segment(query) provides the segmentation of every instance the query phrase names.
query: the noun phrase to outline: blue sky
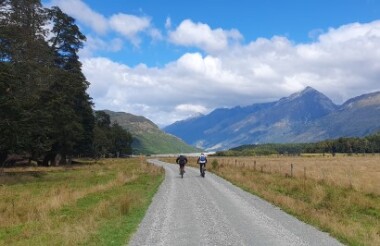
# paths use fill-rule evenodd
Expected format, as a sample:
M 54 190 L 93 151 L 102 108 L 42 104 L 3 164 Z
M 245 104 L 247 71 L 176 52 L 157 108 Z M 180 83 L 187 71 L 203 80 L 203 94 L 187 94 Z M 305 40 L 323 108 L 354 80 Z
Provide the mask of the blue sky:
M 89 90 L 97 109 L 107 109 L 126 112 L 147 117 L 160 126 L 201 113 L 205 114 L 219 107 L 231 107 L 275 100 L 311 86 L 325 94 L 339 104 L 352 97 L 380 89 L 380 1 L 374 0 L 302 0 L 243 1 L 209 0 L 178 1 L 160 0 L 99 1 L 91 0 L 51 0 L 42 2 L 47 6 L 58 5 L 65 12 L 74 17 L 88 40 L 80 54 L 84 73 L 91 84 Z

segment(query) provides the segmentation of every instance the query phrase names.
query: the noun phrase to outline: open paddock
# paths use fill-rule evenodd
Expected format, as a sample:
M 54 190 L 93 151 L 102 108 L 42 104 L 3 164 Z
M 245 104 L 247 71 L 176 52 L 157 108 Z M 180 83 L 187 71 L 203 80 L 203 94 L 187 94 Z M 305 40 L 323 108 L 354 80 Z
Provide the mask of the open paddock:
M 355 190 L 369 194 L 373 194 L 380 195 L 380 155 L 355 155 L 351 156 L 339 155 L 333 157 L 330 155 L 326 156 L 318 155 L 311 155 L 307 156 L 299 156 L 295 157 L 283 156 L 276 156 L 238 157 L 209 157 L 209 168 L 213 160 L 217 160 L 219 166 L 244 168 L 250 170 L 266 173 L 274 173 L 301 179 L 310 179 L 345 188 L 351 188 Z

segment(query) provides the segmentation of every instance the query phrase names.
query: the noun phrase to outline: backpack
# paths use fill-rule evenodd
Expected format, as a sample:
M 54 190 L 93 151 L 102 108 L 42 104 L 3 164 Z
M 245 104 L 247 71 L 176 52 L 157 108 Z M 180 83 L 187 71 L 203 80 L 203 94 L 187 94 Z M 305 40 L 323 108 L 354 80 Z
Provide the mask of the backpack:
M 203 163 L 202 164 L 206 162 L 206 157 L 203 155 L 202 154 L 199 158 L 199 163 Z
M 182 165 L 186 164 L 187 160 L 187 158 L 185 156 L 181 155 L 180 155 L 178 159 L 180 161 L 178 162 L 181 166 Z

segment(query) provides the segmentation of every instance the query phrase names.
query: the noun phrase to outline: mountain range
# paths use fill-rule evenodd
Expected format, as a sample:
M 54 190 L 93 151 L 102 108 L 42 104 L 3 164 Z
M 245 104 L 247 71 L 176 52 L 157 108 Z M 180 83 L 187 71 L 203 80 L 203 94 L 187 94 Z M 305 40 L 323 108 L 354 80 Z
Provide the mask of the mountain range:
M 133 140 L 132 144 L 132 148 L 133 154 L 159 154 L 180 153 L 184 153 L 199 152 L 200 150 L 193 146 L 188 145 L 182 140 L 177 137 L 170 134 L 164 132 L 158 128 L 158 126 L 148 119 L 142 116 L 137 116 L 129 113 L 121 112 L 115 112 L 108 110 L 101 110 L 106 113 L 110 116 L 111 123 L 116 122 L 122 127 L 132 134 Z
M 332 100 L 320 92 L 308 86 L 304 90 L 274 102 L 254 104 L 246 107 L 223 108 L 217 109 L 208 114 L 176 122 L 164 128 L 165 132 L 175 135 L 191 145 L 208 150 L 222 150 L 246 144 L 271 143 L 294 143 L 313 142 L 328 139 L 343 137 L 359 137 L 380 131 L 380 91 L 363 95 L 350 99 L 341 105 L 334 104 Z

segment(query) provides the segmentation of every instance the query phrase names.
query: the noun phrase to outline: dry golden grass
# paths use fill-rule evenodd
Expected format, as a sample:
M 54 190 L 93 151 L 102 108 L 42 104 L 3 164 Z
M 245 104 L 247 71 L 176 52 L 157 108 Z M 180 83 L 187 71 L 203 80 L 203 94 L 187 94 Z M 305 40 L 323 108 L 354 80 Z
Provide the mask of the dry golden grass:
M 0 177 L 0 227 L 0 245 L 78 245 L 93 240 L 97 241 L 102 228 L 107 221 L 118 220 L 120 225 L 124 225 L 120 218 L 128 217 L 131 212 L 146 206 L 147 200 L 145 192 L 156 188 L 163 173 L 162 169 L 147 164 L 144 159 L 119 159 L 115 160 L 109 159 L 89 165 L 75 166 L 68 168 L 57 167 L 43 168 L 36 167 L 5 169 Z M 132 217 L 142 217 L 140 210 L 137 215 L 132 213 Z M 152 183 L 151 188 L 139 184 Z M 122 242 L 126 238 L 119 238 Z M 144 187 L 144 191 L 140 190 Z
M 0 203 L 0 211 L 2 212 L 0 215 L 1 224 L 5 225 L 23 223 L 36 220 L 37 219 L 46 218 L 47 214 L 54 210 L 58 209 L 67 204 L 72 203 L 90 194 L 96 193 L 108 190 L 115 186 L 122 185 L 127 182 L 134 180 L 137 176 L 133 174 L 119 173 L 115 179 L 103 184 L 99 184 L 94 186 L 90 186 L 79 190 L 74 187 L 70 187 L 66 184 L 57 187 L 53 186 L 49 189 L 45 189 L 45 191 L 37 196 L 35 196 L 28 190 L 22 190 L 16 194 L 11 190 L 5 190 L 1 193 L 3 198 L 7 201 L 11 201 L 11 207 L 9 203 Z M 94 174 L 98 176 L 102 174 Z
M 293 177 L 300 178 L 312 179 L 316 181 L 322 181 L 335 186 L 350 188 L 358 191 L 380 195 L 380 155 L 354 156 L 328 156 L 316 155 L 312 156 L 289 157 L 285 156 L 276 157 L 255 157 L 223 158 L 209 158 L 209 163 L 216 159 L 219 165 L 234 166 L 249 169 L 254 169 L 256 160 L 256 170 L 268 173 L 276 173 L 290 176 L 291 172 L 291 164 L 293 164 Z
M 293 157 L 283 156 L 255 157 L 208 157 L 207 169 L 278 206 L 301 219 L 330 233 L 344 243 L 351 245 L 380 245 L 380 155 L 352 156 L 339 155 L 335 156 L 310 155 Z M 196 158 L 189 158 L 189 165 L 197 167 Z M 171 163 L 175 162 L 175 158 L 163 158 L 163 160 Z M 212 163 L 217 161 L 214 169 Z M 290 170 L 293 163 L 293 172 Z
M 343 156 L 329 157 L 323 156 L 301 157 L 293 157 L 209 158 L 210 164 L 215 159 L 218 163 L 217 168 L 213 170 L 219 175 L 279 206 L 303 220 L 329 232 L 343 242 L 352 245 L 380 245 L 380 156 Z M 290 168 L 293 163 L 293 176 Z

